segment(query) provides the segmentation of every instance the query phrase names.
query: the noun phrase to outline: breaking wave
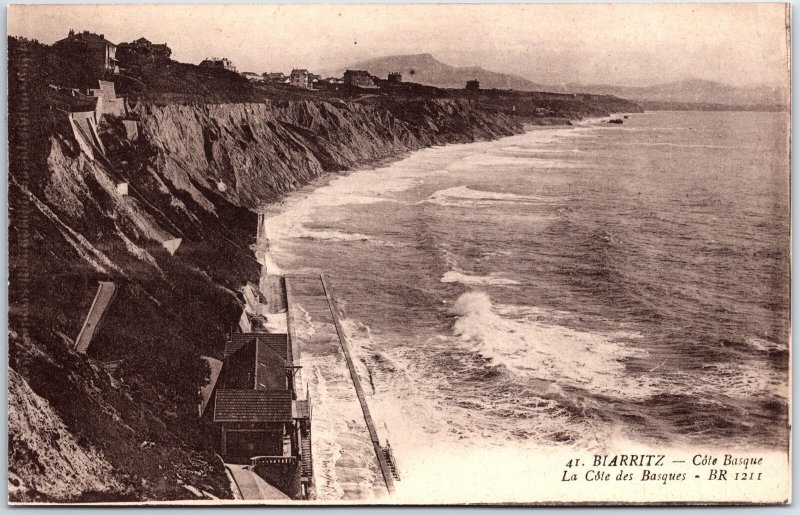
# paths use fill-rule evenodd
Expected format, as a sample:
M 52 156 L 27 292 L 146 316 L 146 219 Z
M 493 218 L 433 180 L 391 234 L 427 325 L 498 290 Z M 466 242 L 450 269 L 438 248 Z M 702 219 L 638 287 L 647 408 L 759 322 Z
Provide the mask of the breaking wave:
M 622 339 L 635 339 L 637 335 L 626 333 L 603 334 L 579 331 L 543 321 L 540 310 L 530 310 L 525 307 L 503 306 L 495 307 L 487 294 L 473 291 L 462 294 L 453 305 L 453 310 L 458 317 L 453 326 L 453 333 L 465 344 L 495 365 L 502 365 L 514 373 L 558 384 L 582 389 L 609 396 L 630 399 L 646 398 L 654 393 L 654 379 L 645 376 L 637 377 L 627 372 L 624 362 L 627 358 L 647 356 L 647 353 L 623 343 Z

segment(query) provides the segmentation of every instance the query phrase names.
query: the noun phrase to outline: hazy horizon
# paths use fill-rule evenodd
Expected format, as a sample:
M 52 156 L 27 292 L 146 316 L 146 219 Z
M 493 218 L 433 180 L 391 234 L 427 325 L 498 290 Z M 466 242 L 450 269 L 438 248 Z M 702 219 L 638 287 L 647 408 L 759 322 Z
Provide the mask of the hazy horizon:
M 48 44 L 65 37 L 69 29 L 102 33 L 115 44 L 143 37 L 158 43 L 166 42 L 173 51 L 173 60 L 197 64 L 206 57 L 229 57 L 240 71 L 284 71 L 299 67 L 318 72 L 344 67 L 358 62 L 386 56 L 428 53 L 452 66 L 479 66 L 488 70 L 517 75 L 540 84 L 574 83 L 645 86 L 688 79 L 705 79 L 740 86 L 768 85 L 787 87 L 789 83 L 785 8 L 784 4 L 597 4 L 457 5 L 453 4 L 233 5 L 38 5 L 9 5 L 8 35 L 29 37 Z

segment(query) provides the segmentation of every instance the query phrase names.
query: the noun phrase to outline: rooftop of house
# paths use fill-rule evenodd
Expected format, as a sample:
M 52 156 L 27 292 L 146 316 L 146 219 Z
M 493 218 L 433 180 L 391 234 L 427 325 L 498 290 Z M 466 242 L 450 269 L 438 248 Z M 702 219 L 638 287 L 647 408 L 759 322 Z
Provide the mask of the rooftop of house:
M 58 44 L 66 42 L 73 42 L 98 43 L 103 43 L 112 46 L 116 46 L 115 44 L 105 39 L 104 34 L 98 34 L 87 31 L 77 32 L 71 29 L 70 30 L 67 37 L 57 41 L 53 44 Z
M 216 392 L 213 422 L 263 422 L 282 423 L 291 422 L 293 418 L 293 412 L 292 393 L 287 390 L 220 390 Z
M 259 339 L 254 339 L 230 355 L 225 359 L 221 382 L 221 389 L 254 389 L 258 390 L 287 389 L 286 359 Z
M 345 73 L 346 76 L 370 77 L 372 76 L 367 71 L 363 70 L 362 70 L 346 70 Z
M 214 63 L 218 62 L 223 63 L 230 64 L 233 62 L 227 58 L 222 57 L 224 58 L 210 57 L 212 58 L 206 58 L 202 61 L 205 62 L 214 62 Z
M 288 335 L 283 333 L 250 332 L 252 333 L 233 333 L 226 339 L 223 357 L 226 358 L 252 341 L 257 339 L 268 346 L 285 359 L 288 359 Z

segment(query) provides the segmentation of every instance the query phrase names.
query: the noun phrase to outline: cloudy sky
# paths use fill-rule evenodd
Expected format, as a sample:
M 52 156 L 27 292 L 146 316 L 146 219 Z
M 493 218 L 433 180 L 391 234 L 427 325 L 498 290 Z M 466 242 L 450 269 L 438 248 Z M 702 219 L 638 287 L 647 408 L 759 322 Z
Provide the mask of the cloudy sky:
M 206 57 L 229 57 L 241 71 L 288 71 L 295 66 L 318 71 L 330 70 L 370 58 L 397 54 L 430 53 L 446 63 L 461 66 L 477 65 L 495 71 L 514 73 L 544 85 L 567 82 L 647 85 L 687 78 L 716 80 L 739 85 L 787 82 L 787 56 L 784 6 L 780 4 L 501 5 L 326 5 L 196 5 L 192 6 L 170 5 L 54 5 L 10 6 L 8 13 L 9 35 L 32 37 L 48 44 L 64 37 L 70 28 L 102 33 L 113 42 L 129 41 L 143 36 L 155 42 L 168 42 L 175 60 L 197 63 Z

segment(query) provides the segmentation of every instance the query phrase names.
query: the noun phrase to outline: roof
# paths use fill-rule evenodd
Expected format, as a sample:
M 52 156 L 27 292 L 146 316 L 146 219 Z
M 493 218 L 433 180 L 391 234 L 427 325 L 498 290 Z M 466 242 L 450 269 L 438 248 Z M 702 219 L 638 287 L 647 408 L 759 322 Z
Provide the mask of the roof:
M 249 333 L 234 333 L 228 336 L 225 346 L 223 357 L 226 358 L 249 343 L 254 339 L 257 338 L 285 359 L 288 359 L 288 335 L 284 333 L 251 332 Z
M 70 30 L 68 37 L 57 41 L 53 44 L 57 44 L 67 42 L 82 42 L 86 43 L 95 42 L 101 42 L 107 45 L 116 47 L 116 44 L 113 43 L 104 38 L 104 34 L 98 34 L 86 31 L 76 33 Z
M 258 339 L 253 339 L 243 347 L 227 357 L 223 365 L 223 372 L 220 384 L 222 389 L 250 389 L 271 390 L 287 388 L 287 377 L 286 360 Z
M 293 76 L 295 75 L 299 75 L 303 74 L 308 75 L 309 73 L 307 69 L 293 69 L 291 72 L 292 77 Z
M 272 422 L 279 423 L 292 421 L 292 393 L 287 390 L 218 390 L 215 398 L 214 415 L 213 422 Z
M 273 350 L 257 338 L 255 348 L 255 389 L 265 389 L 286 388 L 286 362 L 283 356 Z

